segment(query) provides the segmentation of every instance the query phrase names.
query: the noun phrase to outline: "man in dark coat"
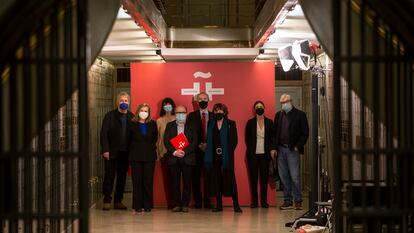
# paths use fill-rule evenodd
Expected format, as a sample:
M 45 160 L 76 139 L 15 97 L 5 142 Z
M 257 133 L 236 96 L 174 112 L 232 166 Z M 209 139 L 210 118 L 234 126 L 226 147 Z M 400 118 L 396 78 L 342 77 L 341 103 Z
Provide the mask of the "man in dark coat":
M 187 111 L 186 107 L 181 105 L 176 107 L 175 111 L 176 117 L 176 121 L 170 122 L 166 125 L 164 136 L 164 143 L 167 150 L 166 156 L 171 178 L 173 199 L 175 203 L 175 207 L 171 210 L 174 212 L 189 212 L 188 208 L 190 199 L 191 187 L 191 179 L 193 170 L 196 163 L 196 158 L 195 149 L 197 146 L 197 132 L 194 128 L 193 125 L 186 121 Z M 174 146 L 171 140 L 177 137 L 182 132 L 189 143 L 181 149 Z M 183 181 L 183 190 L 181 194 L 181 176 Z
M 128 109 L 129 105 L 129 95 L 125 92 L 118 93 L 117 102 L 117 108 L 107 113 L 104 117 L 100 134 L 100 139 L 102 155 L 105 160 L 105 172 L 102 191 L 104 197 L 103 210 L 109 210 L 111 206 L 112 194 L 115 177 L 117 177 L 114 199 L 114 209 L 127 209 L 127 207 L 122 204 L 123 195 L 125 187 L 126 177 L 128 168 L 129 140 L 128 134 L 129 130 L 129 123 L 133 115 Z
M 209 97 L 205 92 L 201 92 L 195 96 L 199 109 L 190 113 L 187 121 L 192 124 L 195 128 L 197 132 L 198 139 L 196 151 L 196 155 L 197 161 L 192 178 L 192 184 L 193 196 L 195 204 L 195 208 L 202 208 L 202 200 L 204 203 L 204 208 L 211 208 L 211 201 L 208 195 L 207 196 L 209 179 L 208 174 L 203 170 L 203 165 L 206 143 L 207 126 L 209 121 L 212 119 L 212 113 L 208 111 L 208 107 Z M 202 182 L 204 185 L 204 192 L 202 197 L 201 186 Z M 203 183 L 201 179 L 203 173 Z
M 298 210 L 302 209 L 301 177 L 300 174 L 300 163 L 301 159 L 300 155 L 304 153 L 304 146 L 307 141 L 309 134 L 309 129 L 306 114 L 292 105 L 292 100 L 291 95 L 283 94 L 280 99 L 282 110 L 276 113 L 274 121 L 275 127 L 275 148 L 277 152 L 273 151 L 272 156 L 277 156 L 279 174 L 284 187 L 284 204 L 280 206 L 280 210 L 292 209 L 294 208 Z M 293 199 L 295 203 L 293 207 Z

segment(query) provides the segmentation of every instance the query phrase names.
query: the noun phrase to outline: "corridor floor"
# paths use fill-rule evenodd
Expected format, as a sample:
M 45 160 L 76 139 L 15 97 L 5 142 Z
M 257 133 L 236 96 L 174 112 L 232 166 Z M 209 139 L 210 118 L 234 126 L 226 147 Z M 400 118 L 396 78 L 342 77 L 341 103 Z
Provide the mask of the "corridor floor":
M 223 212 L 219 213 L 214 213 L 209 210 L 190 208 L 190 212 L 186 213 L 174 213 L 166 208 L 155 208 L 150 213 L 143 212 L 132 215 L 130 209 L 126 211 L 117 210 L 101 211 L 101 205 L 98 205 L 90 210 L 90 224 L 92 233 L 129 233 L 135 232 L 178 233 L 182 232 L 191 233 L 260 233 L 270 232 L 275 233 L 289 232 L 289 228 L 284 227 L 286 222 L 290 222 L 305 212 L 305 210 L 300 211 L 296 210 L 281 211 L 276 207 L 273 206 L 268 209 L 259 208 L 253 209 L 247 207 L 242 207 L 244 213 L 240 214 L 234 213 L 232 207 L 225 207 Z M 131 206 L 127 199 L 124 204 Z

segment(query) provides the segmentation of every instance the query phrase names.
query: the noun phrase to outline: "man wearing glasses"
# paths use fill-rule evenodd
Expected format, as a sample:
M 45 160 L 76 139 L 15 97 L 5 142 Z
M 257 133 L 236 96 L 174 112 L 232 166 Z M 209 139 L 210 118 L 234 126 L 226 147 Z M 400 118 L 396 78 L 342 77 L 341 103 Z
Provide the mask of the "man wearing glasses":
M 190 198 L 191 184 L 191 179 L 194 167 L 196 164 L 196 157 L 195 150 L 197 146 L 197 132 L 189 122 L 187 122 L 187 110 L 185 106 L 181 105 L 175 108 L 175 112 L 176 120 L 168 123 L 165 130 L 164 137 L 164 143 L 167 150 L 166 157 L 171 179 L 173 199 L 175 206 L 172 210 L 174 212 L 188 212 Z M 181 176 L 183 180 L 183 190 L 181 193 Z
M 275 144 L 271 154 L 273 158 L 277 156 L 279 174 L 284 187 L 283 191 L 284 197 L 284 203 L 280 207 L 281 210 L 295 209 L 299 210 L 303 209 L 302 204 L 302 200 L 300 166 L 301 159 L 300 155 L 304 153 L 304 146 L 307 141 L 309 133 L 309 129 L 306 114 L 293 106 L 291 96 L 287 94 L 283 94 L 280 99 L 282 110 L 276 113 L 274 120 L 275 128 L 274 137 L 275 135 Z

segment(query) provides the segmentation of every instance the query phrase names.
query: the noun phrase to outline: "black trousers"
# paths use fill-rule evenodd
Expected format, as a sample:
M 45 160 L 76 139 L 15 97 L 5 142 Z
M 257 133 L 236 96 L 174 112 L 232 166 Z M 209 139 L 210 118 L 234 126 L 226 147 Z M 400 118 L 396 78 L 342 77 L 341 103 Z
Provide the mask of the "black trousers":
M 222 169 L 222 159 L 221 155 L 213 154 L 213 168 L 210 173 L 211 177 L 211 185 L 210 190 L 212 195 L 216 197 L 216 207 L 222 207 L 222 196 L 231 196 L 233 201 L 233 206 L 239 206 L 238 196 L 238 192 L 237 183 L 235 176 L 234 171 L 226 169 Z
M 218 186 L 216 192 L 216 207 L 218 207 L 222 206 L 223 189 L 227 187 L 223 187 L 223 178 L 220 179 L 218 179 L 217 182 Z M 237 183 L 235 179 L 234 180 L 230 185 L 232 186 L 231 190 L 233 191 L 231 195 L 233 203 L 233 206 L 239 206 L 238 196 L 238 192 Z
M 167 163 L 167 158 L 165 154 L 164 157 L 160 160 L 161 162 L 161 169 L 163 178 L 164 190 L 168 208 L 173 208 L 174 206 L 174 202 L 172 196 L 172 187 L 170 175 L 169 167 Z
M 173 165 L 169 165 L 170 174 L 172 187 L 172 191 L 173 199 L 175 206 L 187 207 L 189 206 L 191 187 L 191 179 L 193 171 L 193 166 L 186 165 L 183 160 L 184 159 L 179 159 L 178 163 Z M 183 190 L 181 194 L 181 191 L 181 178 L 183 181 Z
M 125 188 L 126 177 L 129 163 L 128 160 L 128 152 L 119 152 L 116 159 L 105 160 L 104 164 L 105 166 L 105 172 L 103 184 L 102 192 L 104 196 L 104 203 L 110 203 L 113 197 L 111 197 L 113 189 L 115 178 L 116 176 L 116 185 L 114 199 L 115 204 L 122 201 Z
M 132 161 L 131 164 L 132 177 L 133 187 L 133 199 L 132 208 L 136 210 L 141 210 L 142 208 L 149 209 L 153 208 L 153 181 L 155 165 L 155 161 L 145 162 L 140 162 Z
M 195 167 L 194 165 L 194 169 L 192 179 L 192 190 L 194 201 L 196 206 L 201 206 L 202 202 L 203 201 L 205 205 L 206 204 L 210 204 L 211 202 L 210 198 L 208 194 L 209 193 L 208 189 L 209 179 L 210 178 L 203 167 L 204 157 L 204 153 L 199 152 L 198 151 L 196 155 L 197 157 L 197 162 Z M 202 195 L 201 188 L 201 183 L 203 183 L 204 193 L 204 195 Z M 203 177 L 203 180 L 200 178 Z
M 258 183 L 258 179 L 260 176 L 260 188 L 261 204 L 267 204 L 267 192 L 269 176 L 269 168 L 270 158 L 266 155 L 262 154 L 258 155 L 255 155 L 248 158 L 248 166 L 249 170 L 250 186 L 251 198 L 252 204 L 258 204 L 258 192 L 257 187 Z

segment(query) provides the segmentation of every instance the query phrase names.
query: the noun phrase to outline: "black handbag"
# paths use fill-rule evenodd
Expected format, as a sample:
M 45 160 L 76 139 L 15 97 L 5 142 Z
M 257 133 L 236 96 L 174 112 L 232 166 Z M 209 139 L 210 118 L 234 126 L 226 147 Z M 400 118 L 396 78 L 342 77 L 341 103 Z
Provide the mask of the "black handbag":
M 269 165 L 269 183 L 272 189 L 276 188 L 276 182 L 280 180 L 280 177 L 278 171 L 277 158 L 273 159 L 271 159 Z

